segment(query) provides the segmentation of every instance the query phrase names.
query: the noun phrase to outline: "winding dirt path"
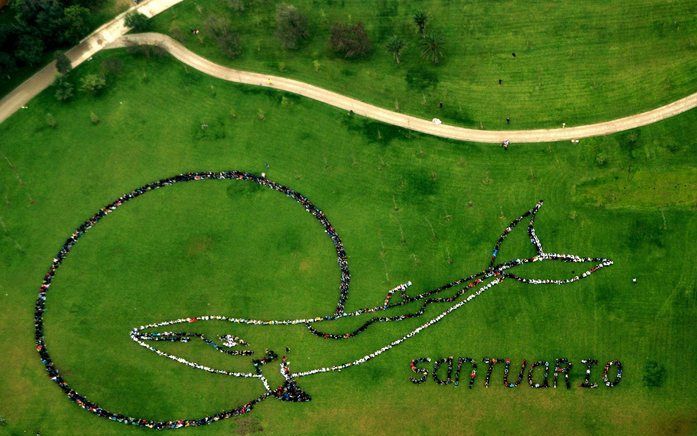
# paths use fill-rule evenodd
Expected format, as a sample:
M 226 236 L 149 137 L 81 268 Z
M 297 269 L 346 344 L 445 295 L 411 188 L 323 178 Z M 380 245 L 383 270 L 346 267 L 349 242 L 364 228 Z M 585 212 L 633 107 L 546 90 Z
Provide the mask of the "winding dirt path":
M 436 125 L 431 121 L 392 111 L 315 86 L 303 82 L 276 76 L 238 70 L 214 63 L 194 53 L 169 36 L 156 33 L 145 33 L 123 36 L 106 48 L 124 47 L 130 45 L 156 45 L 163 48 L 178 60 L 208 75 L 228 81 L 271 88 L 293 93 L 337 107 L 374 120 L 436 136 L 458 140 L 488 143 L 500 143 L 507 138 L 513 143 L 528 143 L 549 142 L 578 139 L 615 133 L 651 124 L 693 109 L 697 106 L 697 93 L 649 111 L 610 121 L 581 126 L 547 129 L 497 131 L 478 130 L 442 124 Z
M 206 74 L 227 81 L 276 89 L 300 95 L 365 117 L 396 126 L 440 137 L 458 140 L 488 143 L 500 143 L 506 139 L 514 143 L 530 143 L 564 141 L 611 134 L 651 124 L 693 109 L 697 106 L 697 92 L 658 108 L 645 112 L 605 122 L 573 127 L 546 129 L 491 131 L 466 128 L 443 124 L 436 125 L 431 121 L 392 111 L 309 84 L 291 79 L 270 75 L 238 70 L 214 63 L 198 55 L 167 35 L 152 33 L 127 35 L 124 23 L 125 12 L 96 31 L 67 53 L 75 67 L 101 49 L 124 47 L 131 45 L 155 45 L 163 48 L 178 60 Z M 37 73 L 0 101 L 0 123 L 52 83 L 55 73 L 55 66 L 53 62 Z M 135 8 L 146 15 L 152 16 L 184 0 L 147 0 Z
M 96 53 L 125 34 L 129 30 L 124 24 L 126 14 L 136 11 L 151 17 L 179 3 L 184 0 L 145 0 L 117 16 L 97 29 L 85 38 L 77 45 L 69 50 L 65 54 L 71 61 L 73 68 L 88 60 Z M 55 60 L 37 72 L 0 100 L 0 124 L 25 105 L 33 98 L 53 83 L 56 73 Z

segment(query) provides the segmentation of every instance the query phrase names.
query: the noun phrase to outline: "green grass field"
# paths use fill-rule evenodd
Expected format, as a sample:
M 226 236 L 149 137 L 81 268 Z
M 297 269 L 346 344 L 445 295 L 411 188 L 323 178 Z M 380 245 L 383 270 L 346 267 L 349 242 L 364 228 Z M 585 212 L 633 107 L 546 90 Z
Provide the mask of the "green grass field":
M 432 0 L 413 2 L 389 0 L 374 1 L 374 7 L 366 7 L 365 2 L 353 0 L 301 0 L 290 2 L 309 17 L 312 40 L 298 51 L 284 51 L 275 35 L 275 12 L 278 1 L 242 1 L 244 12 L 233 12 L 226 3 L 215 0 L 198 0 L 184 2 L 154 18 L 155 30 L 173 35 L 194 51 L 220 63 L 242 69 L 291 77 L 391 109 L 431 119 L 437 117 L 448 123 L 491 130 L 570 126 L 608 120 L 648 110 L 692 93 L 697 87 L 697 78 L 693 72 L 697 67 L 697 7 L 694 1 L 623 0 L 582 2 L 476 1 L 462 2 Z M 363 22 L 374 44 L 373 54 L 365 60 L 349 61 L 335 56 L 329 49 L 329 29 L 334 22 Z M 419 37 L 412 16 L 419 8 L 430 14 L 428 28 L 442 34 L 445 42 L 445 62 L 437 67 L 420 58 Z M 207 29 L 206 22 L 212 16 L 228 19 L 239 34 L 244 51 L 238 59 L 230 60 L 220 51 Z M 400 65 L 396 65 L 385 46 L 388 39 L 394 34 L 402 36 L 407 45 Z M 195 27 L 202 31 L 197 36 L 190 33 Z
M 107 203 L 137 186 L 182 172 L 236 169 L 262 173 L 305 194 L 328 215 L 344 240 L 353 276 L 348 309 L 377 305 L 391 287 L 410 279 L 418 291 L 484 269 L 496 238 L 508 223 L 541 198 L 547 201 L 537 220 L 538 234 L 549 250 L 612 258 L 616 264 L 576 284 L 559 287 L 504 283 L 421 335 L 370 363 L 341 373 L 309 377 L 300 384 L 314 399 L 304 405 L 267 400 L 248 416 L 190 430 L 186 434 L 301 433 L 305 434 L 408 433 L 538 433 L 550 430 L 581 434 L 694 433 L 697 420 L 695 267 L 697 169 L 694 150 L 696 111 L 632 132 L 569 143 L 514 145 L 506 152 L 496 146 L 442 140 L 367 121 L 309 100 L 213 80 L 166 57 L 143 58 L 122 50 L 103 53 L 74 72 L 78 77 L 98 70 L 101 60 L 121 58 L 124 68 L 100 97 L 80 96 L 66 105 L 56 102 L 50 89 L 0 126 L 0 398 L 1 434 L 135 434 L 143 431 L 99 419 L 75 406 L 47 377 L 34 349 L 32 315 L 38 286 L 56 251 L 73 229 Z M 196 371 L 150 353 L 129 340 L 129 329 L 144 323 L 202 314 L 225 314 L 248 317 L 312 316 L 331 312 L 336 304 L 338 277 L 333 248 L 317 224 L 294 203 L 272 192 L 239 189 L 227 181 L 176 185 L 150 193 L 120 208 L 82 238 L 58 273 L 47 302 L 46 338 L 54 360 L 73 387 L 102 406 L 127 414 L 167 419 L 211 414 L 260 395 L 260 385 Z M 511 357 L 515 363 L 566 356 L 575 362 L 572 390 L 501 387 L 502 368 L 497 365 L 490 389 L 484 389 L 482 370 L 475 388 L 410 384 L 409 360 L 421 356 L 444 357 Z M 614 389 L 581 390 L 581 358 L 620 359 L 626 368 L 623 382 Z M 666 378 L 656 387 L 646 387 L 642 380 L 648 360 L 663 366 Z M 360 353 L 384 344 L 378 334 L 348 345 Z M 611 103 L 589 112 L 594 100 L 583 101 L 587 118 L 606 118 Z M 639 98 L 638 80 L 621 88 Z M 500 256 L 513 257 L 523 245 L 515 244 Z M 304 362 L 317 356 L 291 354 L 291 361 Z M 47 112 L 57 119 L 56 129 L 46 126 Z M 546 123 L 543 110 L 536 110 L 535 123 Z M 97 126 L 89 122 L 92 111 L 102 120 Z

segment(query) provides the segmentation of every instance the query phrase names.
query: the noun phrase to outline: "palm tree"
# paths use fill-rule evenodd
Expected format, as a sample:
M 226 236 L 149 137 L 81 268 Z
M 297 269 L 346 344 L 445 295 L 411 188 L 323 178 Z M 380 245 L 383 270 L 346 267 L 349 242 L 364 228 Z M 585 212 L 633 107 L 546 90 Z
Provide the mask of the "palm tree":
M 386 47 L 389 52 L 393 54 L 395 62 L 400 65 L 400 59 L 401 53 L 404 49 L 406 45 L 403 39 L 396 35 L 394 35 L 387 41 Z
M 424 36 L 426 24 L 428 19 L 428 16 L 426 12 L 422 10 L 420 10 L 415 13 L 413 17 L 414 21 L 418 27 L 420 33 L 422 37 Z
M 423 37 L 421 45 L 422 45 L 422 49 L 421 54 L 424 59 L 428 59 L 430 61 L 434 64 L 438 64 L 443 60 L 444 56 L 443 49 L 444 41 L 441 35 L 436 33 L 431 32 Z

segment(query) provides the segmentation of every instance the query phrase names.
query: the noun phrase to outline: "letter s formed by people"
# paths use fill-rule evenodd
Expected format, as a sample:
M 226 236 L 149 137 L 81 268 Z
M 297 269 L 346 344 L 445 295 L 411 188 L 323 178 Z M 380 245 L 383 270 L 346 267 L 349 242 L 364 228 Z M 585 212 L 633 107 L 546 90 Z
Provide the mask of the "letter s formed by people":
M 410 381 L 415 384 L 420 384 L 426 381 L 429 373 L 428 369 L 424 368 L 419 368 L 418 365 L 425 362 L 431 362 L 431 359 L 428 357 L 420 357 L 422 358 L 413 359 L 410 363 L 410 367 L 411 371 L 417 374 L 421 374 L 421 377 L 417 378 L 409 377 Z

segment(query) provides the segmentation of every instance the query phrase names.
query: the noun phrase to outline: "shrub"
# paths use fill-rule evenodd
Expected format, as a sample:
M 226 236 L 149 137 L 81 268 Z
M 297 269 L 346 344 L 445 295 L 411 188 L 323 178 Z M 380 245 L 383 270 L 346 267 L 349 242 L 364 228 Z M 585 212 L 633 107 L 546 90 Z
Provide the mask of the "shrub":
M 88 22 L 90 13 L 89 9 L 79 5 L 72 5 L 65 8 L 64 13 L 63 22 L 62 24 L 64 28 L 62 36 L 64 42 L 70 44 L 75 44 L 85 35 L 89 32 Z
M 106 85 L 106 81 L 104 77 L 100 75 L 94 74 L 87 74 L 82 78 L 81 83 L 81 89 L 84 91 L 94 95 L 98 94 Z
M 221 50 L 230 58 L 235 58 L 242 53 L 242 45 L 238 33 L 233 30 L 229 21 L 225 19 L 214 16 L 211 16 L 207 21 L 206 25 L 207 31 L 211 36 Z
M 147 31 L 151 29 L 151 23 L 149 19 L 144 15 L 137 12 L 133 12 L 126 15 L 125 20 L 125 25 L 130 28 L 136 32 L 143 32 Z
M 67 76 L 62 74 L 58 74 L 53 84 L 55 88 L 54 97 L 59 101 L 66 101 L 72 98 L 74 94 L 74 87 L 72 83 Z
M 339 23 L 334 24 L 331 29 L 330 44 L 332 49 L 335 53 L 339 54 L 348 59 L 353 59 L 365 56 L 371 52 L 372 48 L 372 44 L 361 21 L 354 25 Z
M 276 14 L 276 35 L 285 49 L 298 49 L 304 41 L 309 40 L 309 30 L 307 17 L 299 12 L 295 6 L 284 4 L 278 6 Z
M 63 75 L 67 74 L 72 70 L 72 66 L 71 62 L 67 56 L 63 52 L 59 52 L 56 56 L 56 68 L 59 73 Z
M 444 56 L 443 48 L 444 40 L 440 34 L 434 33 L 432 32 L 422 38 L 421 43 L 421 47 L 422 49 L 421 54 L 423 58 L 428 60 L 434 64 L 439 64 L 443 60 Z
M 426 25 L 428 20 L 428 16 L 426 12 L 421 10 L 415 13 L 413 17 L 414 22 L 417 26 L 419 33 L 423 36 L 424 36 Z
M 53 129 L 55 129 L 57 126 L 57 121 L 55 117 L 50 113 L 47 113 L 45 119 L 47 126 Z
M 664 366 L 659 363 L 655 361 L 647 361 L 644 368 L 644 374 L 642 378 L 644 383 L 648 387 L 661 387 L 664 383 L 666 374 L 666 370 Z
M 386 49 L 392 54 L 394 59 L 397 64 L 400 64 L 400 56 L 406 45 L 403 39 L 396 35 L 393 35 L 388 41 L 386 45 Z
M 95 112 L 91 112 L 90 115 L 90 120 L 93 125 L 96 125 L 100 123 L 100 119 L 96 113 Z
M 37 65 L 41 61 L 44 48 L 44 42 L 39 38 L 35 36 L 27 34 L 23 34 L 18 39 L 16 44 L 15 55 L 16 59 L 25 64 L 31 66 Z

